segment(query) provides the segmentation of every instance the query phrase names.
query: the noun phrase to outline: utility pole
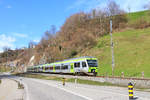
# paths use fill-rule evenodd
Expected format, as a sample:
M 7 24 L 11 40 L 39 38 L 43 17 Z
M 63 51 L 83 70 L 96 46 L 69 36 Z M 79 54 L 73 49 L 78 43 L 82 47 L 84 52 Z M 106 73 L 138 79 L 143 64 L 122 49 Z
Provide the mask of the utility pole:
M 114 69 L 115 65 L 114 56 L 114 45 L 112 35 L 112 19 L 110 19 L 110 30 L 111 42 L 111 47 L 112 59 L 112 76 L 114 76 Z
M 7 64 L 8 60 L 7 62 L 8 58 L 7 55 L 8 57 L 8 49 L 6 52 L 6 61 L 5 72 L 7 71 Z

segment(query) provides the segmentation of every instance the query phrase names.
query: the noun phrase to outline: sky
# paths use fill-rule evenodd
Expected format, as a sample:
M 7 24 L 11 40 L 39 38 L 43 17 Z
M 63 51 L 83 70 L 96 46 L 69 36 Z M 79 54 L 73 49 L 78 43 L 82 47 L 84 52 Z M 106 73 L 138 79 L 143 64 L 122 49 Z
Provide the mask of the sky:
M 67 18 L 71 15 L 78 12 L 82 11 L 89 12 L 91 9 L 96 8 L 102 8 L 106 6 L 109 0 L 0 0 L 0 52 L 2 52 L 4 47 L 8 47 L 12 49 L 27 47 L 29 42 L 32 41 L 38 43 L 43 35 L 45 31 L 50 29 L 51 25 L 55 25 L 58 31 L 60 28 L 64 23 L 66 19 Z M 150 2 L 150 0 L 114 0 L 120 7 L 126 11 L 128 11 L 129 6 L 130 7 L 130 11 L 133 12 L 140 11 L 144 10 L 143 6 L 149 2 Z

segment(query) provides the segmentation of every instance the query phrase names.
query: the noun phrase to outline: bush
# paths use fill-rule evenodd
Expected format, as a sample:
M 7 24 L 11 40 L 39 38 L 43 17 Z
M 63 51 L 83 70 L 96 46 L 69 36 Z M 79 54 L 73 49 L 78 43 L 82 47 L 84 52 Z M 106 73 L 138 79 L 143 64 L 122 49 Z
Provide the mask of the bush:
M 113 29 L 116 29 L 120 28 L 120 29 L 125 27 L 125 25 L 128 21 L 127 16 L 125 14 L 122 14 L 114 16 L 113 21 Z
M 76 50 L 72 50 L 70 54 L 70 57 L 76 56 L 78 53 Z
M 146 28 L 150 26 L 150 22 L 149 24 L 146 20 L 143 19 L 145 18 L 141 18 L 139 19 L 133 24 L 130 26 L 136 29 L 141 29 Z
M 100 41 L 97 45 L 98 48 L 101 48 L 105 46 L 106 45 L 106 41 Z

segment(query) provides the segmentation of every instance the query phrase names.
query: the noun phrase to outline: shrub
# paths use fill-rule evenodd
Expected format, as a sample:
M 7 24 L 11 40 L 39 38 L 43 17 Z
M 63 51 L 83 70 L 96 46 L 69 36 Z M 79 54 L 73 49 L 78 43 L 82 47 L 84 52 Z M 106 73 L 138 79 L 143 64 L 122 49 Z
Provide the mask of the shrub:
M 143 19 L 145 18 L 141 18 L 139 19 L 133 24 L 131 26 L 136 29 L 141 29 L 146 28 L 150 26 L 150 22 L 149 24 L 146 20 Z
M 72 50 L 70 54 L 70 57 L 76 56 L 78 53 L 76 50 Z

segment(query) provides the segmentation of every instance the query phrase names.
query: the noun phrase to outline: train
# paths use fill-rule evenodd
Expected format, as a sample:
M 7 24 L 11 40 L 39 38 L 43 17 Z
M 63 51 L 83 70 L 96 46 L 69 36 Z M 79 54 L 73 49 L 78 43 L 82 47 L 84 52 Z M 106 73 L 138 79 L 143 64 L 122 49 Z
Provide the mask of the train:
M 41 72 L 47 73 L 51 73 L 66 74 L 72 74 L 76 75 L 77 74 L 82 75 L 80 74 L 92 75 L 96 76 L 98 71 L 98 62 L 97 58 L 89 56 L 83 56 L 85 57 L 81 57 L 69 59 L 65 60 L 52 63 L 44 64 L 35 66 L 31 66 L 27 68 L 27 72 L 38 73 L 43 73 Z

